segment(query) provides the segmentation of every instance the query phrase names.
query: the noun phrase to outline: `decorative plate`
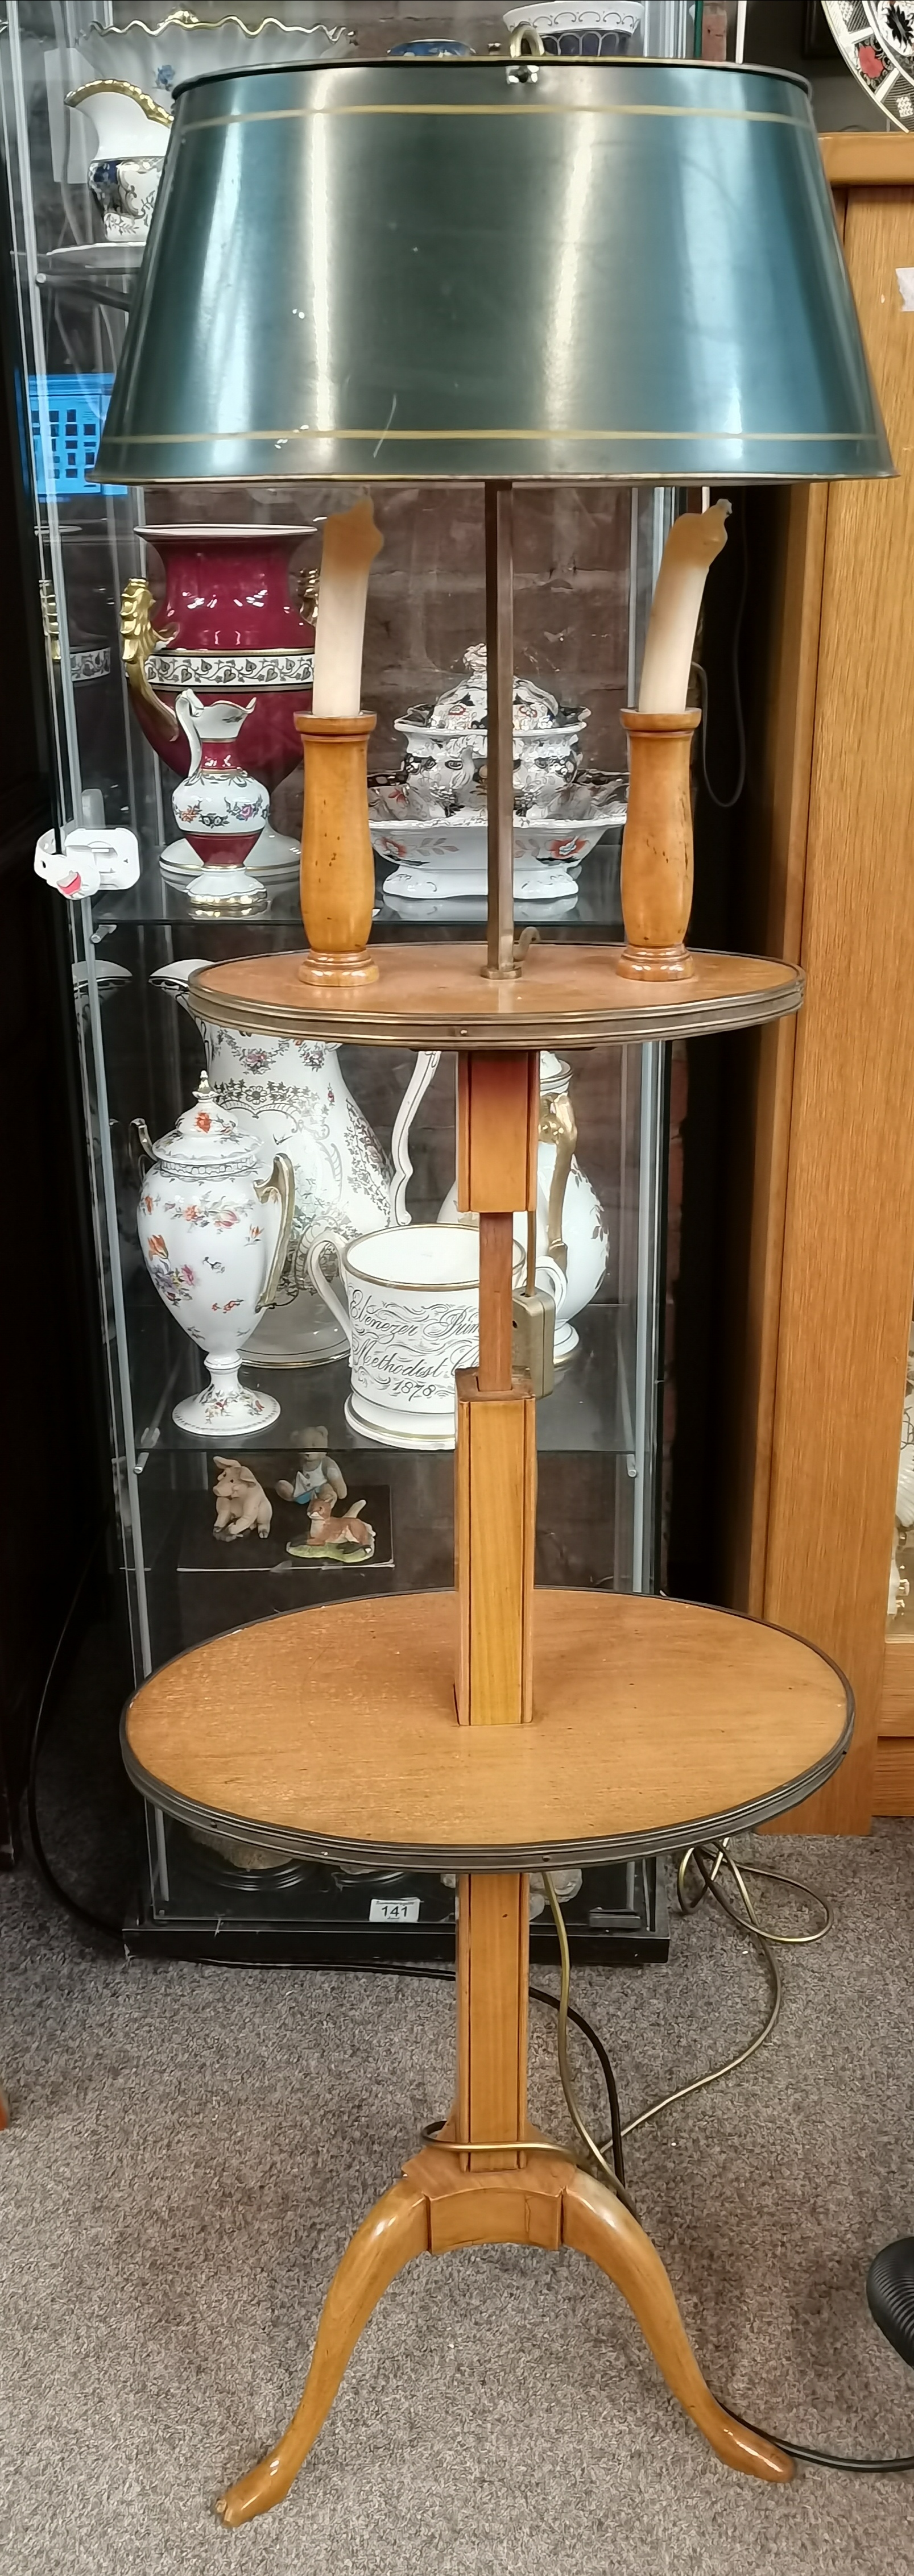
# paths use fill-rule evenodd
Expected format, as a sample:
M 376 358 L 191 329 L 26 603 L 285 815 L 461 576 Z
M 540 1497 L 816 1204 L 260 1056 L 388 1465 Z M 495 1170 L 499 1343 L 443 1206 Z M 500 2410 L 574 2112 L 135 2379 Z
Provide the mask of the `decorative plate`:
M 883 113 L 903 131 L 914 126 L 914 0 L 823 0 L 824 13 L 843 60 Z

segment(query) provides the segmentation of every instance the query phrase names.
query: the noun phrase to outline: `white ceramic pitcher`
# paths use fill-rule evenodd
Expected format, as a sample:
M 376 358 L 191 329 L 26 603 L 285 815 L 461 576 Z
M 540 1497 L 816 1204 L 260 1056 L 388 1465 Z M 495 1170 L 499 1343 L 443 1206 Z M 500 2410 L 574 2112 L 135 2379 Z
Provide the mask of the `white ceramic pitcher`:
M 579 1343 L 573 1320 L 593 1298 L 604 1277 L 608 1255 L 608 1228 L 593 1186 L 576 1160 L 577 1126 L 569 1094 L 571 1078 L 568 1062 L 545 1050 L 540 1054 L 540 1103 L 537 1187 L 536 1285 L 553 1291 L 556 1307 L 554 1359 L 557 1367 L 571 1358 Z M 439 1211 L 439 1223 L 450 1224 L 456 1219 L 456 1186 L 452 1186 Z M 524 1211 L 514 1217 L 514 1241 L 526 1251 L 527 1221 Z
M 440 1061 L 437 1053 L 419 1053 L 393 1129 L 391 1163 L 343 1079 L 336 1047 L 325 1042 L 244 1032 L 204 1018 L 187 987 L 191 974 L 211 961 L 196 956 L 155 970 L 150 981 L 174 998 L 193 1020 L 203 1040 L 208 1078 L 220 1102 L 243 1122 L 250 1119 L 261 1143 L 260 1175 L 265 1176 L 278 1149 L 288 1154 L 295 1175 L 295 1212 L 287 1261 L 277 1299 L 259 1325 L 248 1355 L 260 1367 L 316 1366 L 342 1356 L 348 1347 L 344 1334 L 309 1282 L 306 1259 L 309 1243 L 329 1229 L 344 1242 L 376 1227 L 407 1224 L 406 1192 L 412 1169 L 409 1151 L 410 1126 Z

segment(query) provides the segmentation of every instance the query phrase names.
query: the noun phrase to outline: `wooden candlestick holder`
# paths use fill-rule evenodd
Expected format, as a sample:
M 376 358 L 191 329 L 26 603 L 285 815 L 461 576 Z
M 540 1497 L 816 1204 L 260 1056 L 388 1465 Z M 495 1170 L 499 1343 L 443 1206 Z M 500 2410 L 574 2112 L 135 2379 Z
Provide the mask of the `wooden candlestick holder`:
M 367 948 L 374 903 L 374 861 L 369 829 L 367 793 L 367 742 L 377 718 L 363 711 L 354 717 L 296 716 L 295 723 L 304 743 L 305 781 L 301 868 L 301 909 L 309 947 L 298 971 L 304 984 L 328 988 L 376 980 L 379 966 Z
M 647 713 L 623 709 L 621 720 L 632 742 L 628 809 L 622 849 L 621 891 L 625 941 L 617 964 L 620 975 L 655 980 L 685 979 L 695 973 L 684 943 L 693 901 L 693 832 L 690 786 L 691 741 L 701 717 L 698 708 L 675 713 Z

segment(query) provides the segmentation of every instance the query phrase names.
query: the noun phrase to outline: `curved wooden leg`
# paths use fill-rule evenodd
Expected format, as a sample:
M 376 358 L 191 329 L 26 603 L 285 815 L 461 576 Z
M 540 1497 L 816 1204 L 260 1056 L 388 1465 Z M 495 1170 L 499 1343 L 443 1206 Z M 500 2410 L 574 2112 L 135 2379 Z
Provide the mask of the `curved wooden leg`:
M 359 2335 L 386 2287 L 413 2256 L 429 2249 L 428 2202 L 415 2183 L 405 2179 L 397 2183 L 369 2213 L 348 2246 L 334 2276 L 323 2307 L 309 2373 L 299 2407 L 275 2450 L 220 2497 L 216 2509 L 224 2524 L 231 2527 L 246 2523 L 284 2498 L 326 2418 Z
M 789 2481 L 794 2473 L 792 2460 L 774 2444 L 751 2432 L 721 2408 L 706 2385 L 685 2332 L 668 2275 L 648 2236 L 611 2191 L 581 2172 L 567 2185 L 563 2198 L 563 2236 L 566 2243 L 589 2257 L 619 2288 L 632 2311 L 670 2389 L 719 2456 L 728 2465 L 770 2481 Z

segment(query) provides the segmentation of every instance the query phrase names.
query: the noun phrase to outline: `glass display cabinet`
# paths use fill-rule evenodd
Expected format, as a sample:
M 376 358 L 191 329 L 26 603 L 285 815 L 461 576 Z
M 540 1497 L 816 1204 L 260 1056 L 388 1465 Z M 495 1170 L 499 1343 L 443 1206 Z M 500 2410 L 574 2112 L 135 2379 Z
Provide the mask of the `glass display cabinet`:
M 294 713 L 308 710 L 319 521 L 355 493 L 283 482 L 279 441 L 274 485 L 97 489 L 89 482 L 167 134 L 170 83 L 270 44 L 280 60 L 348 47 L 375 53 L 430 38 L 439 10 L 343 6 L 344 24 L 305 28 L 301 6 L 280 0 L 266 27 L 204 8 L 144 28 L 138 9 L 69 0 L 51 8 L 21 0 L 0 35 L 3 127 L 21 363 L 21 450 L 33 497 L 53 731 L 57 828 L 134 834 L 140 863 L 134 883 L 68 902 L 122 1575 L 137 1680 L 185 1648 L 224 1630 L 322 1600 L 452 1584 L 454 1450 L 405 1393 L 390 1419 L 354 1390 L 336 1265 L 344 1244 L 380 1225 L 454 1221 L 455 1059 L 259 1039 L 205 1020 L 186 985 L 191 964 L 286 947 L 301 933 L 296 863 L 303 787 Z M 656 1043 L 542 1060 L 535 1286 L 555 1297 L 556 1381 L 539 1408 L 538 1581 L 642 1591 L 658 1582 L 669 1048 Z M 676 495 L 569 486 L 518 491 L 515 516 L 517 930 L 563 940 L 617 936 L 626 761 L 619 708 L 634 705 L 647 610 Z M 485 918 L 484 777 L 484 573 L 482 488 L 377 486 L 372 495 L 383 543 L 370 588 L 363 702 L 378 712 L 370 750 L 377 941 L 467 938 Z M 199 1435 L 174 1415 L 204 1384 L 200 1347 L 182 1327 L 180 1280 L 153 1284 L 137 1238 L 137 1204 L 150 1151 L 191 1105 L 205 1068 L 213 1096 L 255 1143 L 261 1186 L 278 1151 L 292 1163 L 296 1204 L 276 1294 L 242 1353 L 242 1384 L 265 1399 L 260 1427 Z M 255 1959 L 448 1957 L 453 1939 L 453 1888 L 438 1880 L 349 1876 L 192 1834 L 149 1807 L 145 1874 L 128 1947 Z M 214 701 L 244 711 L 236 755 L 257 806 L 241 898 L 212 899 L 192 845 L 185 782 L 226 771 L 203 719 Z M 663 1955 L 666 1916 L 654 1861 L 569 1874 L 565 1915 L 578 1957 Z M 593 43 L 670 52 L 692 48 L 685 9 L 593 7 Z M 369 1530 L 372 1544 L 317 1542 L 307 1506 L 329 1494 Z M 463 6 L 452 15 L 468 50 L 505 41 L 499 10 Z M 251 1471 L 225 1510 L 213 1495 L 225 1458 Z M 570 12 L 528 9 L 556 44 Z M 533 1950 L 553 1947 L 533 1885 Z M 419 1294 L 419 1352 L 433 1327 Z

